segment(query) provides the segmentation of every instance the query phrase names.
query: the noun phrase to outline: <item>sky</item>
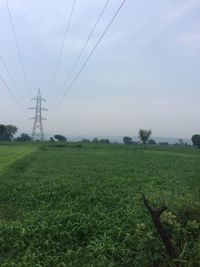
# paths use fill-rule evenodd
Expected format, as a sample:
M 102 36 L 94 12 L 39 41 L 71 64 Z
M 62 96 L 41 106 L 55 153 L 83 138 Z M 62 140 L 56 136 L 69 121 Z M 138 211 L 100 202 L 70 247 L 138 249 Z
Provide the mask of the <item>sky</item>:
M 0 73 L 8 87 L 0 81 L 0 123 L 17 125 L 19 134 L 23 132 L 31 134 L 33 123 L 29 118 L 34 117 L 34 110 L 28 110 L 28 107 L 33 107 L 36 103 L 30 99 L 35 97 L 39 87 L 43 98 L 47 99 L 42 105 L 49 110 L 43 112 L 45 133 L 49 135 L 58 134 L 69 136 L 137 136 L 139 129 L 152 129 L 153 136 L 166 137 L 189 138 L 194 134 L 200 132 L 200 107 L 199 103 L 200 95 L 200 1 L 196 0 L 143 0 L 137 1 L 127 0 L 92 56 L 69 91 L 69 86 L 92 50 L 114 14 L 123 0 L 110 0 L 103 15 L 96 28 L 78 64 L 64 87 L 62 86 L 91 31 L 101 11 L 107 0 L 76 0 L 70 23 L 63 47 L 61 48 L 71 10 L 74 0 L 7 0 L 12 18 L 15 35 L 13 33 L 5 0 L 0 0 L 0 56 L 6 64 L 13 79 L 11 79 L 0 59 Z M 17 48 L 15 36 L 18 44 Z

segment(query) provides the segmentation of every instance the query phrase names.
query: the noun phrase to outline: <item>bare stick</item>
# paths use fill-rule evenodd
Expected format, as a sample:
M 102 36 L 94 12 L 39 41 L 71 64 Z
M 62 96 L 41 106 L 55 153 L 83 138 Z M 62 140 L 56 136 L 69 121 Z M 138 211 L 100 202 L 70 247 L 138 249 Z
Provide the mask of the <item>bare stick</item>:
M 164 226 L 160 219 L 161 214 L 168 208 L 165 206 L 158 208 L 154 208 L 150 206 L 149 202 L 146 198 L 144 194 L 142 194 L 144 203 L 149 212 L 150 213 L 156 228 L 165 246 L 168 253 L 171 258 L 175 258 L 176 256 L 176 250 L 173 245 L 171 241 L 169 232 L 167 230 Z

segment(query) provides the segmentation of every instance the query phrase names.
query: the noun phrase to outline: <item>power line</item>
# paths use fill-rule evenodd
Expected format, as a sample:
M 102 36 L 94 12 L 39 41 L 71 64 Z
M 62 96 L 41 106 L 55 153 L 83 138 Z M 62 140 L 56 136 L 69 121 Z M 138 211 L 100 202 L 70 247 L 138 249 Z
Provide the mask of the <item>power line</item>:
M 107 0 L 104 5 L 102 10 L 101 10 L 100 14 L 91 31 L 88 36 L 88 37 L 85 42 L 73 65 L 66 78 L 58 93 L 58 98 L 60 94 L 66 85 L 69 80 L 70 77 L 78 63 L 89 42 L 99 22 L 104 13 L 105 10 L 110 0 Z
M 60 99 L 55 106 L 54 110 L 51 112 L 55 112 L 56 108 L 57 110 L 58 105 L 60 105 L 64 98 L 69 92 L 76 81 L 83 70 L 87 64 L 89 60 L 93 54 L 103 38 L 111 25 L 116 17 L 123 6 L 125 4 L 126 0 L 123 0 L 119 7 L 110 21 L 100 37 L 94 47 L 91 52 L 86 59 L 82 65 L 80 69 L 77 73 L 66 91 Z
M 65 42 L 68 34 L 71 22 L 71 21 L 73 14 L 76 2 L 76 0 L 73 0 L 73 4 L 71 10 L 67 23 L 63 39 L 61 45 L 58 56 L 55 66 L 55 67 L 52 74 L 51 85 L 52 85 L 54 80 L 56 76 L 57 70 L 62 56 Z
M 39 25 L 38 40 L 38 86 L 40 89 L 41 77 L 41 29 L 42 31 L 41 27 L 42 29 L 41 23 L 42 25 L 42 1 L 40 0 L 39 3 L 39 8 L 38 15 L 39 13 L 38 20 Z
M 11 14 L 8 2 L 8 0 L 5 0 L 6 4 L 9 17 L 12 30 L 14 38 L 16 44 L 17 50 L 18 55 L 20 64 L 21 66 L 25 81 L 27 88 L 30 88 L 29 85 L 26 73 L 25 71 L 23 62 L 21 53 L 17 37 L 15 31 L 13 20 Z
M 0 59 L 6 70 L 8 74 L 10 79 L 12 82 L 15 89 L 17 93 L 21 99 L 24 105 L 26 105 L 25 102 L 25 101 L 17 87 L 16 83 L 8 67 L 8 66 L 3 58 L 3 57 L 0 53 Z
M 24 110 L 20 103 L 12 92 L 12 91 L 7 84 L 1 74 L 0 75 L 0 79 L 4 85 L 8 90 L 10 94 L 14 100 L 15 102 L 24 113 Z

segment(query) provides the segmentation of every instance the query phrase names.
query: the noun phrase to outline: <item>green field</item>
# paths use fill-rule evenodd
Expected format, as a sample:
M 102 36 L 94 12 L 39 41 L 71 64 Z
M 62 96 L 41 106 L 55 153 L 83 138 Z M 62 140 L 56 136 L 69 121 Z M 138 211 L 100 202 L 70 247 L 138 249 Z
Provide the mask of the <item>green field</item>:
M 22 146 L 0 146 L 0 174 L 0 266 L 50 266 L 54 267 L 69 266 L 79 267 L 86 266 L 119 266 L 154 267 L 175 266 L 176 262 L 169 259 L 162 243 L 141 198 L 142 191 L 155 207 L 159 207 L 163 204 L 168 205 L 168 211 L 163 214 L 162 220 L 171 233 L 173 242 L 178 252 L 177 261 L 181 262 L 181 266 L 200 266 L 200 152 L 191 148 L 186 149 L 149 147 L 143 150 L 142 146 L 75 144 L 61 145 L 47 144 L 40 147 Z

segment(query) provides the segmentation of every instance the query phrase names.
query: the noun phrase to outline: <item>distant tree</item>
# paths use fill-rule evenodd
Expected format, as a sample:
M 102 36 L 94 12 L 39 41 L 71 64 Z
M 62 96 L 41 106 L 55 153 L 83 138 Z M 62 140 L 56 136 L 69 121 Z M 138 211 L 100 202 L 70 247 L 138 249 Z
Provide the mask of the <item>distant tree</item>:
M 10 141 L 9 138 L 7 131 L 6 126 L 1 124 L 0 127 L 0 141 L 7 141 L 5 140 Z
M 191 141 L 192 139 L 193 146 L 200 148 L 200 135 L 198 134 L 196 134 L 192 136 Z
M 133 141 L 131 137 L 127 136 L 126 136 L 122 138 L 124 139 L 123 140 L 124 144 L 129 145 L 133 143 Z
M 109 144 L 110 142 L 108 138 L 104 139 L 102 139 L 98 142 L 105 144 Z
M 184 144 L 185 146 L 183 139 L 181 138 L 179 138 L 179 145 L 183 146 Z
M 91 140 L 87 139 L 84 138 L 80 141 L 84 143 L 89 143 L 90 141 Z
M 12 125 L 8 125 L 6 126 L 7 130 L 8 133 L 10 138 L 13 138 L 18 129 L 16 126 Z
M 97 137 L 95 137 L 92 142 L 95 143 L 99 143 L 99 141 Z
M 14 136 L 17 131 L 17 127 L 12 125 L 5 125 L 1 124 L 0 127 L 0 141 L 10 141 L 12 140 Z
M 52 137 L 51 136 L 49 141 L 51 142 L 55 142 L 55 139 Z
M 160 142 L 159 145 L 164 146 L 168 146 L 170 144 L 167 142 Z
M 185 141 L 181 138 L 177 141 L 179 142 L 174 143 L 173 146 L 188 146 L 190 145 L 186 142 L 183 142 Z
M 152 139 L 150 139 L 149 141 L 148 139 L 148 144 L 153 145 L 157 144 L 156 143 L 156 141 Z
M 138 145 L 142 143 L 139 141 L 134 141 L 133 139 L 132 144 Z
M 54 134 L 54 138 L 58 141 L 62 142 L 66 142 L 67 140 L 67 139 L 65 136 L 61 135 L 57 135 L 59 134 L 55 135 Z
M 32 140 L 32 139 L 28 134 L 22 133 L 21 136 L 16 138 L 15 140 L 21 142 L 27 142 Z
M 152 133 L 152 132 L 153 131 L 149 130 L 140 129 L 139 132 L 139 137 L 143 144 L 145 146 L 149 138 Z

